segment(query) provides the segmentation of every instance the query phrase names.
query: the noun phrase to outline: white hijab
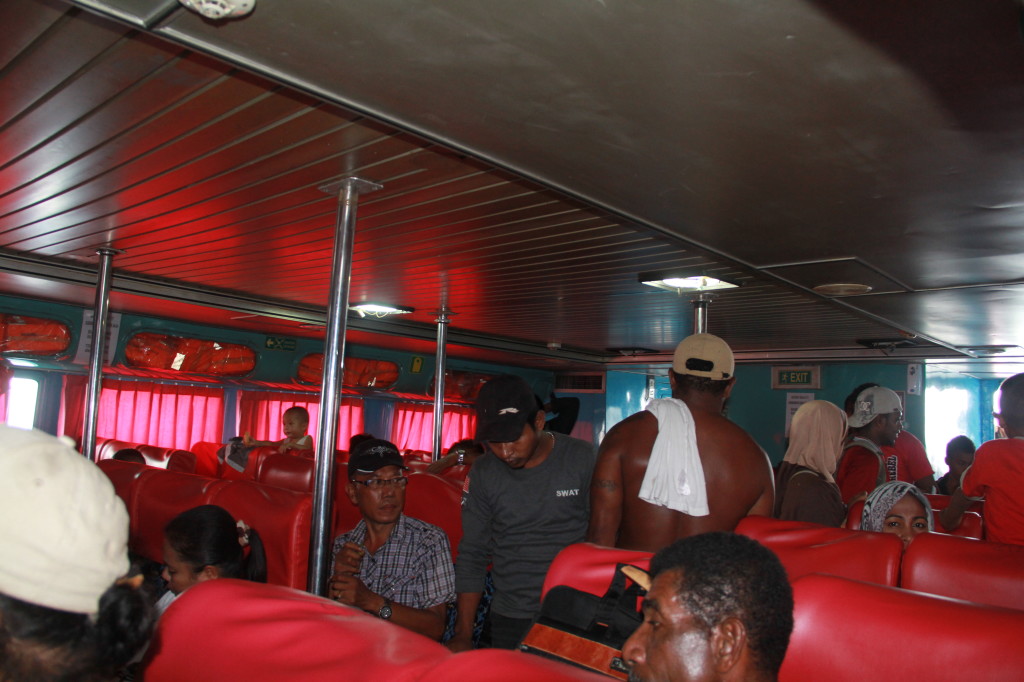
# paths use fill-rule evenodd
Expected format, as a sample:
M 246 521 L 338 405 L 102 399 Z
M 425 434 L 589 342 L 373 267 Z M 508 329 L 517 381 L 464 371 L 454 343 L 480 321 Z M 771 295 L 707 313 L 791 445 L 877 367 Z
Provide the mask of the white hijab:
M 827 482 L 835 482 L 833 478 L 842 449 L 847 429 L 847 418 L 845 413 L 835 405 L 827 401 L 815 400 L 803 404 L 794 415 L 790 428 L 790 443 L 783 460 L 806 467 L 822 475 Z

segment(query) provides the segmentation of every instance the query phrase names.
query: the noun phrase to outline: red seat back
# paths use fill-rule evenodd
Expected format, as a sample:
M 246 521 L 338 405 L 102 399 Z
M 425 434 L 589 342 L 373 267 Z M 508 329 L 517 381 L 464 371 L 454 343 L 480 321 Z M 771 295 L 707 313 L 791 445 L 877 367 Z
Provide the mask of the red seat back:
M 1008 545 L 961 538 L 940 534 L 922 534 L 914 539 L 904 556 L 902 568 L 901 586 L 907 589 L 997 606 L 1024 609 L 1024 546 Z
M 462 534 L 461 505 L 461 490 L 446 479 L 432 474 L 422 473 L 414 473 L 409 476 L 409 482 L 407 487 L 404 513 L 408 516 L 419 519 L 437 526 L 444 530 L 449 540 L 454 560 Z
M 168 448 L 143 444 L 139 444 L 136 447 L 146 460 L 148 465 L 166 469 L 168 458 L 175 448 Z
M 795 626 L 779 678 L 780 682 L 804 682 L 808 680 L 827 680 L 831 682 L 861 682 L 865 680 L 945 680 L 958 679 L 999 680 L 1017 679 L 1024 668 L 1024 612 L 938 598 L 898 589 L 822 575 L 811 575 L 794 582 Z
M 145 466 L 137 463 L 108 459 L 103 459 L 96 464 L 106 474 L 114 486 L 115 491 L 125 504 L 127 511 L 131 512 L 135 490 L 135 483 L 140 474 L 146 470 Z
M 808 523 L 778 520 L 759 516 L 748 516 L 741 520 L 735 531 L 757 540 L 776 553 L 784 567 L 791 582 L 811 573 L 823 573 L 885 585 L 897 586 L 903 543 L 893 534 L 863 532 Z
M 302 492 L 312 492 L 313 487 L 315 460 L 286 454 L 273 453 L 267 456 L 262 460 L 258 474 L 258 481 L 266 485 Z
M 98 454 L 98 460 L 103 460 L 112 458 L 119 450 L 133 448 L 137 447 L 135 443 L 121 440 L 109 439 L 97 439 L 97 443 L 96 450 Z
M 219 443 L 207 442 L 197 442 L 189 449 L 197 456 L 196 473 L 205 476 L 217 477 L 219 472 L 219 464 L 217 456 L 217 450 L 223 445 Z
M 441 473 L 442 476 L 456 481 L 460 487 L 463 484 L 469 473 L 471 466 L 463 464 L 465 465 L 454 465 L 445 469 Z
M 605 594 L 615 574 L 617 564 L 622 563 L 631 564 L 648 571 L 652 553 L 641 551 L 612 548 L 589 543 L 578 543 L 567 546 L 557 555 L 549 568 L 542 590 L 542 598 L 555 585 L 567 585 L 600 596 Z
M 302 589 L 306 585 L 312 508 L 312 495 L 259 484 L 251 481 L 233 481 L 220 486 L 211 492 L 208 503 L 222 506 L 236 519 L 244 522 L 258 531 L 265 547 L 269 583 L 293 587 Z
M 282 680 L 301 680 L 305 682 L 377 682 L 384 680 L 399 682 L 418 680 L 427 668 L 454 657 L 442 645 L 366 613 L 309 594 L 281 587 L 227 579 L 207 581 L 189 588 L 161 618 L 143 668 L 146 682 L 241 680 L 248 682 L 278 682 Z
M 555 682 L 608 682 L 612 678 L 537 656 L 513 651 L 494 649 L 479 649 L 454 655 L 437 663 L 420 678 L 417 682 L 462 682 L 469 680 L 476 682 L 517 682 L 532 681 Z
M 130 533 L 129 546 L 135 552 L 154 561 L 163 562 L 163 532 L 166 525 L 180 513 L 197 506 L 210 503 L 210 497 L 219 488 L 224 486 L 225 482 L 218 479 L 148 468 L 139 475 L 136 481 L 132 505 L 129 509 L 130 519 Z
M 196 469 L 197 459 L 195 454 L 188 451 L 179 449 L 171 452 L 168 457 L 166 464 L 166 470 L 182 473 L 196 473 Z

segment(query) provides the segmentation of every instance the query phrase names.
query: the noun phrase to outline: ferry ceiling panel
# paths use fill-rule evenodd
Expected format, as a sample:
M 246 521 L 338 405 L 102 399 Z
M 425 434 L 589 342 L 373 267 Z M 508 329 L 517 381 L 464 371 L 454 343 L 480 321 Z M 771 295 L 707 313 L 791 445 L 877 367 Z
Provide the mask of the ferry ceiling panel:
M 717 294 L 709 309 L 710 330 L 723 336 L 746 358 L 972 357 L 969 347 L 1022 344 L 1024 319 L 1008 310 L 1024 279 L 1024 176 L 1024 56 L 1019 3 L 1009 0 L 808 1 L 701 0 L 673 3 L 458 0 L 258 0 L 252 15 L 227 21 L 206 20 L 173 0 L 3 0 L 0 14 L 0 291 L 78 302 L 86 298 L 97 246 L 117 247 L 113 305 L 124 310 L 314 336 L 327 304 L 336 201 L 317 187 L 353 174 L 384 185 L 359 202 L 352 281 L 352 301 L 392 302 L 417 309 L 403 321 L 354 321 L 358 343 L 427 348 L 438 308 L 452 309 L 452 354 L 484 360 L 567 367 L 630 357 L 607 349 L 652 349 L 655 362 L 693 328 L 689 299 L 639 284 L 640 272 L 681 270 L 738 280 L 743 287 Z M 873 287 L 867 294 L 834 296 L 813 291 L 818 285 L 859 282 Z M 860 339 L 913 338 L 912 348 L 866 349 Z

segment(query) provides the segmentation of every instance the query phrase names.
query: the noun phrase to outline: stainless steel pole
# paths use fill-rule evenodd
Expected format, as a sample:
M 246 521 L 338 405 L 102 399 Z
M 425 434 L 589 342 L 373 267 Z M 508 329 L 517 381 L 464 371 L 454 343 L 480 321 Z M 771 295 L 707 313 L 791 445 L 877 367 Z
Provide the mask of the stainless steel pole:
M 693 334 L 703 333 L 707 333 L 707 315 L 708 305 L 712 299 L 711 294 L 699 293 L 692 299 L 693 309 Z
M 339 182 L 323 185 L 320 190 L 338 197 L 338 206 L 323 366 L 320 413 L 316 437 L 316 459 L 309 561 L 307 577 L 307 591 L 325 597 L 330 569 L 330 539 L 334 473 L 334 456 L 337 437 L 337 420 L 344 359 L 344 349 L 357 204 L 359 195 L 380 189 L 381 185 L 350 176 Z
M 438 313 L 438 318 L 434 321 L 438 324 L 437 335 L 437 345 L 435 363 L 434 402 L 433 411 L 433 426 L 432 457 L 435 462 L 441 457 L 441 447 L 445 384 L 446 344 L 447 331 L 451 318 L 452 312 L 443 307 Z
M 98 417 L 98 408 L 102 378 L 103 356 L 105 351 L 108 332 L 109 294 L 111 286 L 113 257 L 123 251 L 108 247 L 102 247 L 96 251 L 100 255 L 99 266 L 99 277 L 95 296 L 92 332 L 92 343 L 89 366 L 89 371 L 84 410 L 84 424 L 82 446 L 82 454 L 95 462 L 99 453 L 96 447 L 96 436 Z

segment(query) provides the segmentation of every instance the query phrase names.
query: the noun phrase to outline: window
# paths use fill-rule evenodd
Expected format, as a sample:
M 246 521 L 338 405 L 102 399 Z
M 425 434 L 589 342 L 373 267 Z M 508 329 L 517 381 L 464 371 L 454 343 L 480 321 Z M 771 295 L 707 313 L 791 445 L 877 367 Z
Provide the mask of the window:
M 7 395 L 8 403 L 6 423 L 11 426 L 27 429 L 32 429 L 34 424 L 39 386 L 38 380 L 29 378 L 14 377 L 9 380 Z

